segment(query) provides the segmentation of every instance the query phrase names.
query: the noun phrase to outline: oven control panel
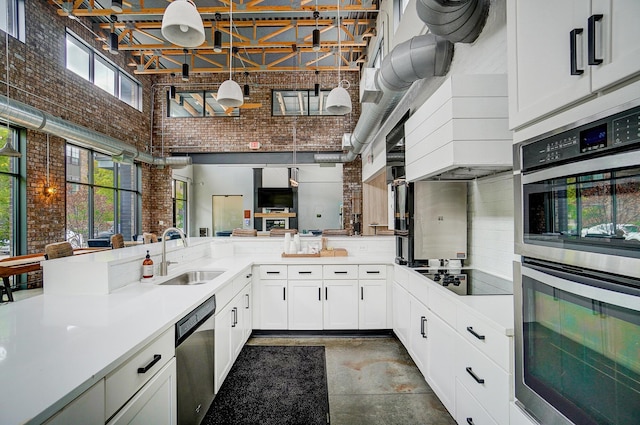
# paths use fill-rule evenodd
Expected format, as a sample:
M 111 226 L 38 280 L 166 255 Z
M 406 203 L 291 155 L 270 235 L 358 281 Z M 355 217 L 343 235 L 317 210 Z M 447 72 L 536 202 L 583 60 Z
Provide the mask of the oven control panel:
M 532 170 L 555 164 L 569 162 L 598 155 L 603 152 L 627 149 L 634 145 L 640 145 L 640 106 L 625 111 L 531 143 L 522 145 L 522 171 Z

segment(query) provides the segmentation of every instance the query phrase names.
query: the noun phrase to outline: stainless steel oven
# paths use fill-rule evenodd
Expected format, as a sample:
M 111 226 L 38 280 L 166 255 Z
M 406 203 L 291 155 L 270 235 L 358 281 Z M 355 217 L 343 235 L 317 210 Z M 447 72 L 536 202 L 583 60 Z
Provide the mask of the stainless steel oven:
M 568 424 L 591 425 L 636 425 L 640 417 L 640 280 L 591 270 L 581 269 L 560 264 L 525 258 L 521 263 L 515 262 L 514 292 L 516 327 L 516 373 L 515 392 L 517 403 L 541 424 L 547 425 Z
M 521 144 L 516 153 L 520 158 L 521 173 L 515 177 L 520 183 L 516 188 L 520 195 L 520 212 L 516 222 L 516 254 L 615 273 L 619 273 L 640 278 L 640 105 L 604 117 L 594 118 L 583 124 Z
M 514 146 L 514 159 L 516 203 L 515 226 L 515 247 L 522 260 L 514 262 L 515 345 L 515 401 L 542 424 L 628 425 L 637 423 L 640 416 L 640 108 L 638 100 Z

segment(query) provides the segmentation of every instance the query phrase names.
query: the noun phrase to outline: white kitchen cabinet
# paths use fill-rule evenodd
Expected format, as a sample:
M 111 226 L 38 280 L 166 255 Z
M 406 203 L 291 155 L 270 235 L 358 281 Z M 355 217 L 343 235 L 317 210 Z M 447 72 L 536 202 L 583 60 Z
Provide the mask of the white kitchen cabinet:
M 409 350 L 414 361 L 424 376 L 427 377 L 427 371 L 429 351 L 429 345 L 431 342 L 429 335 L 429 312 L 426 306 L 410 295 L 410 323 L 409 327 L 410 333 L 410 341 Z
M 103 425 L 105 422 L 105 384 L 103 378 L 70 403 L 43 424 L 47 425 L 67 425 L 72 424 L 95 425 Z
M 108 425 L 145 425 L 149 424 L 160 425 L 175 425 L 177 422 L 177 397 L 176 374 L 176 362 L 174 357 L 157 373 L 149 380 L 146 384 L 108 423 Z M 83 422 L 73 422 L 76 423 L 85 423 Z
M 507 14 L 509 53 L 509 78 L 510 128 L 523 126 L 549 114 L 594 95 L 598 92 L 640 72 L 640 47 L 637 41 L 640 37 L 640 28 L 637 24 L 637 18 L 640 14 L 640 3 L 636 0 L 570 0 L 559 2 L 552 0 L 517 0 L 507 2 Z M 590 54 L 589 39 L 592 33 L 595 40 L 594 54 Z M 590 64 L 589 55 L 602 60 L 599 64 Z M 589 20 L 596 20 L 598 15 L 602 15 L 591 30 Z M 570 48 L 573 42 L 576 49 Z
M 245 287 L 241 293 L 241 303 L 240 308 L 242 312 L 242 316 L 243 344 L 248 340 L 252 332 L 253 327 L 252 326 L 253 298 L 252 287 L 249 282 Z
M 322 290 L 323 284 L 322 280 L 289 280 L 288 285 L 289 298 L 288 303 L 288 308 L 289 330 L 323 330 L 323 313 Z
M 410 349 L 411 308 L 411 305 L 409 293 L 399 283 L 394 281 L 393 285 L 393 328 L 394 332 L 406 348 Z
M 427 369 L 426 374 L 427 380 L 432 388 L 438 396 L 445 407 L 451 412 L 455 412 L 455 377 L 454 368 L 456 356 L 456 330 L 448 325 L 436 315 L 428 311 L 427 314 L 428 321 L 426 325 L 426 333 L 429 343 L 428 342 Z
M 259 309 L 259 328 L 270 330 L 276 329 L 281 330 L 288 328 L 287 284 L 287 280 L 261 280 L 260 284 Z
M 369 329 L 387 329 L 387 283 L 386 279 L 368 279 L 366 280 L 360 279 L 359 282 L 358 328 L 362 330 Z
M 324 329 L 358 329 L 358 281 L 355 279 L 337 279 L 335 280 L 324 280 L 324 287 L 323 318 L 323 325 Z
M 456 380 L 456 407 L 454 416 L 458 424 L 491 425 L 498 425 L 495 421 L 480 404 L 458 380 Z
M 510 402 L 510 410 L 509 421 L 510 419 L 509 425 L 538 425 L 538 423 L 527 414 L 518 407 L 515 402 Z

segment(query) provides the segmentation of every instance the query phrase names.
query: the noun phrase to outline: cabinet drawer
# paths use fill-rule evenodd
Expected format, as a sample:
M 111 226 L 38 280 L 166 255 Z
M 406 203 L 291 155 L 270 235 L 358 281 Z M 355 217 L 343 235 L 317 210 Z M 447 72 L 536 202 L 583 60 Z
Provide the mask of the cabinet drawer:
M 456 409 L 455 418 L 458 424 L 465 425 L 497 425 L 497 424 L 478 402 L 458 380 L 456 380 Z
M 135 354 L 115 371 L 106 377 L 105 385 L 106 387 L 106 417 L 109 418 L 115 413 L 157 372 L 175 356 L 175 332 L 173 326 L 155 340 Z
M 404 289 L 408 290 L 409 284 L 409 271 L 406 267 L 398 265 L 394 265 L 394 281 L 401 285 Z
M 411 272 L 408 277 L 409 292 L 421 302 L 426 305 L 428 305 L 429 293 L 429 287 L 433 285 L 431 281 L 425 277 L 420 275 L 415 272 Z
M 291 279 L 301 280 L 302 279 L 323 279 L 322 266 L 320 265 L 297 265 L 293 266 L 289 265 L 288 268 L 288 278 Z
M 498 424 L 509 424 L 510 375 L 469 343 L 461 337 L 457 337 L 457 342 L 456 378 L 477 400 Z
M 431 285 L 428 292 L 429 299 L 428 304 L 429 309 L 435 313 L 449 325 L 455 329 L 456 327 L 456 303 L 450 298 L 455 295 L 446 289 L 439 286 Z M 447 294 L 443 291 L 449 292 Z
M 259 267 L 260 279 L 287 279 L 287 265 L 262 265 Z
M 358 265 L 358 277 L 361 279 L 386 279 L 387 275 L 387 265 Z
M 510 371 L 510 363 L 511 341 L 510 337 L 500 333 L 495 329 L 484 319 L 471 312 L 463 307 L 458 306 L 457 311 L 457 332 L 472 345 L 486 355 L 505 371 Z
M 233 283 L 233 287 L 234 295 L 241 291 L 245 286 L 251 282 L 252 275 L 250 267 L 242 271 L 242 273 L 234 278 Z
M 358 265 L 324 265 L 323 268 L 323 279 L 357 279 L 358 275 Z

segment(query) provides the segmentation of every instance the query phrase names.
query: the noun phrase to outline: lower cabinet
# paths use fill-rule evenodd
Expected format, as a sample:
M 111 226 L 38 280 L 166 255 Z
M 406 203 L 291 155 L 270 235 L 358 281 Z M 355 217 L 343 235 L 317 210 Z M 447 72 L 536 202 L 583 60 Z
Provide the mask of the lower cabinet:
M 405 347 L 410 350 L 410 329 L 411 323 L 410 296 L 406 289 L 396 282 L 394 282 L 392 287 L 393 303 L 393 330 Z
M 161 370 L 152 377 L 149 381 L 108 423 L 108 425 L 122 425 L 126 424 L 139 425 L 145 425 L 149 424 L 160 425 L 175 425 L 177 422 L 177 397 L 176 374 L 176 361 L 173 357 Z
M 455 408 L 455 376 L 452 370 L 454 366 L 456 357 L 456 335 L 455 330 L 434 314 L 429 311 L 427 315 L 426 333 L 429 341 L 427 368 L 426 376 L 429 383 L 447 409 L 452 413 Z
M 260 317 L 259 320 L 260 328 L 267 330 L 282 330 L 288 328 L 288 307 L 287 280 L 261 280 L 259 289 L 260 293 L 259 300 L 260 305 L 259 312 Z
M 419 369 L 426 378 L 427 374 L 427 369 L 429 358 L 429 345 L 432 344 L 428 327 L 429 323 L 429 309 L 414 298 L 410 296 L 410 341 L 409 350 L 415 362 Z
M 242 349 L 251 332 L 252 323 L 251 318 L 251 283 L 247 283 L 243 289 L 226 305 L 216 312 L 215 319 L 214 379 L 214 391 L 217 393 L 229 372 L 235 360 Z
M 469 392 L 461 382 L 456 380 L 456 404 L 455 417 L 458 424 L 485 425 L 498 425 L 495 421 L 480 404 Z
M 288 305 L 288 315 L 289 323 L 288 329 L 293 330 L 323 330 L 323 304 L 322 300 L 323 296 L 322 292 L 323 282 L 320 280 L 289 280 L 288 285 L 289 298 Z
M 358 329 L 358 280 L 324 280 L 324 287 L 323 318 L 323 329 Z
M 358 326 L 360 330 L 373 329 L 387 329 L 387 284 L 386 280 L 367 280 L 359 280 L 359 290 L 358 297 L 359 301 L 358 310 Z

